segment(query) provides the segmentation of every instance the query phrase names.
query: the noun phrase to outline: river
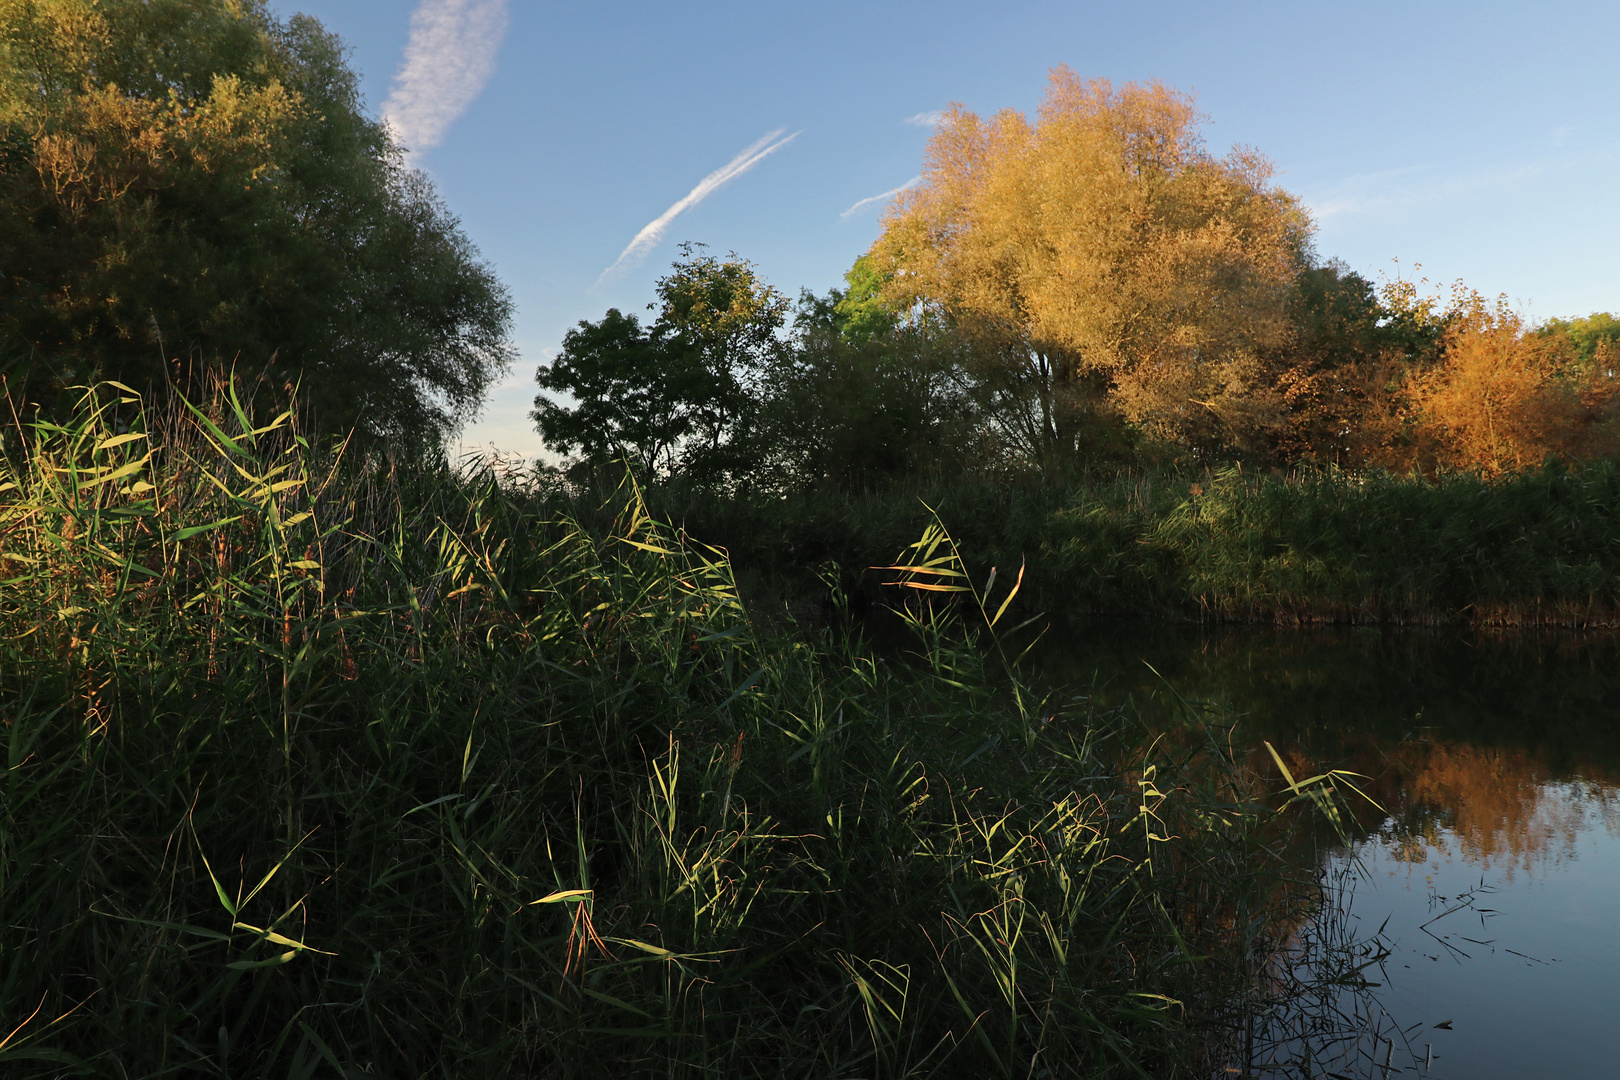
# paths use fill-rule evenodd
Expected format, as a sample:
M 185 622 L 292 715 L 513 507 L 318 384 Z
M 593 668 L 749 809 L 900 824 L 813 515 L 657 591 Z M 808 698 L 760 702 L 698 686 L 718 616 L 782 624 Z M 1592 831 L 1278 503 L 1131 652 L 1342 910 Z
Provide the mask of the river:
M 1236 743 L 1272 742 L 1294 768 L 1346 768 L 1366 775 L 1350 844 L 1330 844 L 1318 858 L 1328 902 L 1301 939 L 1330 940 L 1353 953 L 1360 979 L 1300 996 L 1298 1016 L 1273 1018 L 1272 1034 L 1242 1067 L 1255 1077 L 1414 1075 L 1459 1080 L 1620 1075 L 1620 722 L 1620 638 L 1610 635 L 1176 626 L 1116 622 L 1069 629 L 1048 638 L 1040 652 L 1049 671 L 1108 705 L 1127 705 L 1151 726 L 1175 723 L 1180 698 L 1228 703 L 1237 716 Z

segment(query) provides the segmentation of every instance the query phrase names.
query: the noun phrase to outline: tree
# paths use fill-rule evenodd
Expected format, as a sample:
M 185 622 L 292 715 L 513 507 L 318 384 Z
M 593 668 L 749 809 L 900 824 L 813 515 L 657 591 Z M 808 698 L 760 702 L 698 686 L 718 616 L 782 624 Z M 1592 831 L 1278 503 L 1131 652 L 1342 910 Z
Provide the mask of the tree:
M 582 322 L 565 336 L 560 354 L 535 374 L 541 390 L 531 415 L 547 444 L 587 467 L 599 466 L 618 456 L 649 475 L 682 474 L 705 483 L 743 477 L 764 451 L 753 436 L 759 415 L 761 387 L 769 369 L 780 360 L 783 344 L 778 336 L 788 308 L 786 299 L 759 278 L 751 264 L 733 254 L 724 262 L 701 252 L 702 245 L 685 244 L 670 273 L 658 281 L 657 320 L 644 330 L 636 318 L 611 309 L 600 323 Z M 547 395 L 565 395 L 571 404 Z
M 1583 363 L 1590 364 L 1597 360 L 1599 353 L 1606 349 L 1611 358 L 1620 352 L 1620 322 L 1609 312 L 1598 312 L 1579 319 L 1550 319 L 1539 328 L 1538 333 L 1543 336 L 1563 335 L 1574 349 L 1576 357 Z
M 1403 391 L 1417 420 L 1416 464 L 1464 469 L 1492 474 L 1535 468 L 1550 458 L 1579 461 L 1608 456 L 1620 451 L 1620 378 L 1616 377 L 1612 340 L 1598 339 L 1589 355 L 1581 356 L 1581 338 L 1574 334 L 1535 332 L 1500 297 L 1494 305 L 1471 291 L 1450 318 L 1442 339 L 1442 358 L 1432 367 L 1414 373 Z
M 1202 147 L 1192 98 L 1158 83 L 1113 88 L 1106 80 L 1082 81 L 1062 66 L 1054 71 L 1036 123 L 1009 109 L 986 122 L 957 106 L 947 113 L 930 143 L 921 184 L 899 197 L 870 256 L 886 278 L 885 297 L 893 308 L 927 305 L 976 343 L 981 377 L 995 394 L 1002 433 L 1033 460 L 1051 463 L 1109 445 L 1121 421 L 1151 439 L 1192 446 L 1229 445 L 1275 421 L 1282 407 L 1271 358 L 1287 339 L 1289 288 L 1310 260 L 1311 223 L 1294 198 L 1270 185 L 1271 167 L 1261 155 L 1244 149 L 1216 159 Z
M 1281 461 L 1309 461 L 1355 467 L 1374 461 L 1387 462 L 1401 455 L 1400 447 L 1410 445 L 1414 419 L 1403 389 L 1409 377 L 1438 363 L 1446 328 L 1456 316 L 1460 293 L 1447 305 L 1412 281 L 1400 277 L 1386 282 L 1382 289 L 1335 260 L 1306 269 L 1297 279 L 1289 303 L 1290 334 L 1282 351 L 1278 380 L 1284 416 L 1266 432 L 1265 456 Z
M 880 282 L 864 257 L 845 276 L 848 290 L 832 289 L 825 298 L 803 292 L 796 315 L 792 346 L 766 386 L 763 442 L 782 483 L 813 484 L 828 482 L 844 485 L 907 474 L 955 472 L 964 467 L 978 424 L 976 408 L 955 340 L 927 323 L 902 320 L 878 301 Z
M 308 16 L 274 19 L 260 0 L 0 0 L 0 344 L 26 357 L 22 372 L 42 394 L 50 381 L 113 378 L 137 387 L 162 386 L 231 367 L 303 388 L 318 424 L 428 437 L 445 432 L 472 411 L 493 376 L 510 363 L 510 300 L 422 175 L 407 168 L 384 126 L 366 117 L 340 42 Z

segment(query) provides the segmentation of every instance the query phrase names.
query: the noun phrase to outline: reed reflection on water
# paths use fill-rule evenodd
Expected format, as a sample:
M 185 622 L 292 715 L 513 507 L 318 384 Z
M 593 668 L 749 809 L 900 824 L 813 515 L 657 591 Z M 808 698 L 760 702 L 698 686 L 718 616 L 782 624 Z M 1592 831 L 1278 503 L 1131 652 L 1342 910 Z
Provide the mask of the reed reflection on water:
M 1483 637 L 1425 632 L 1131 626 L 1072 633 L 1045 654 L 1049 670 L 1088 682 L 1100 703 L 1131 705 L 1152 728 L 1176 724 L 1176 696 L 1230 703 L 1241 716 L 1232 738 L 1260 750 L 1262 739 L 1274 742 L 1292 769 L 1345 768 L 1367 775 L 1368 802 L 1354 807 L 1353 843 L 1316 855 L 1327 901 L 1314 918 L 1294 930 L 1273 978 L 1286 1008 L 1258 1018 L 1243 1056 L 1225 1075 L 1491 1078 L 1620 1075 L 1620 1027 L 1612 1018 L 1620 993 L 1620 641 L 1613 637 L 1542 633 Z

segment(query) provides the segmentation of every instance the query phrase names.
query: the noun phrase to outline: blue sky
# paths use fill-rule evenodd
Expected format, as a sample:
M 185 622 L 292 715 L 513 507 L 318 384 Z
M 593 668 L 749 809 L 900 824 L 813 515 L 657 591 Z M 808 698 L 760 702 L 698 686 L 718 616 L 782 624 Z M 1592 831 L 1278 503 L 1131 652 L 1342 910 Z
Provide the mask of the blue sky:
M 347 41 L 373 113 L 391 101 L 414 155 L 515 298 L 520 361 L 463 442 L 531 454 L 541 446 L 526 417 L 534 393 L 533 372 L 578 320 L 644 308 L 682 240 L 745 255 L 783 292 L 826 291 L 878 235 L 881 201 L 844 212 L 917 176 L 929 129 L 914 119 L 955 101 L 981 113 L 1036 107 L 1053 65 L 1120 82 L 1156 78 L 1197 94 L 1213 151 L 1246 143 L 1276 163 L 1279 184 L 1303 198 L 1318 222 L 1318 250 L 1371 277 L 1422 264 L 1422 277 L 1507 295 L 1532 319 L 1620 309 L 1620 69 L 1611 56 L 1620 35 L 1620 5 L 1592 3 L 1157 3 L 833 2 L 539 3 L 528 0 L 272 0 L 280 14 L 310 13 Z M 644 228 L 771 132 L 781 145 L 677 215 L 655 245 L 603 276 Z

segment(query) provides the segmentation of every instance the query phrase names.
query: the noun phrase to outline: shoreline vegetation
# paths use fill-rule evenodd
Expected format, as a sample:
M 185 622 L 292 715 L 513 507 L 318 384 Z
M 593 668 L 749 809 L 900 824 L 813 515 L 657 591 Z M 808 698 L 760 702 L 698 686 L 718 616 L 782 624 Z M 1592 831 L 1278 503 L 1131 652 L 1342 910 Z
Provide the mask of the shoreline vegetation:
M 0 0 L 0 587 L 0 1072 L 21 1077 L 1079 1077 L 1255 1075 L 1257 1061 L 1322 1076 L 1312 1053 L 1379 958 L 1335 908 L 1322 854 L 1383 816 L 1358 780 L 1243 733 L 1230 709 L 1185 701 L 1157 720 L 1042 683 L 1019 663 L 1046 620 L 1101 618 L 1487 626 L 1620 626 L 1620 321 L 1607 313 L 1537 324 L 1457 282 L 1448 300 L 1423 279 L 1372 282 L 1316 251 L 1314 222 L 1257 151 L 1210 152 L 1193 97 L 1158 81 L 1118 85 L 1053 68 L 1039 113 L 942 113 L 920 171 L 837 289 L 789 301 L 743 257 L 684 243 L 648 312 L 581 321 L 538 369 L 533 421 L 557 465 L 445 460 L 443 445 L 515 359 L 511 297 L 386 125 L 369 117 L 342 43 L 312 18 L 224 0 Z
M 953 540 L 938 528 L 908 550 L 914 662 L 895 662 L 830 629 L 771 632 L 750 624 L 727 561 L 655 520 L 633 488 L 619 492 L 609 529 L 597 530 L 488 472 L 470 475 L 311 444 L 288 415 L 256 423 L 229 390 L 201 410 L 179 402 L 155 416 L 117 387 L 99 387 L 71 420 L 11 433 L 0 495 L 0 674 L 7 707 L 0 991 L 9 1017 L 0 1059 L 10 1075 L 689 1076 L 1202 1076 L 1243 1050 L 1292 995 L 1276 966 L 1320 898 L 1314 843 L 1322 820 L 1341 822 L 1342 774 L 1311 778 L 1228 743 L 1224 719 L 1188 708 L 1188 723 L 1152 738 L 1125 715 L 1035 688 L 1011 664 L 1022 597 L 1014 574 L 979 592 L 965 583 Z M 955 606 L 926 603 L 933 583 L 962 588 Z
M 721 498 L 677 486 L 649 488 L 648 501 L 658 515 L 727 550 L 744 581 L 764 596 L 803 608 L 831 569 L 858 604 L 884 604 L 879 567 L 937 515 L 959 541 L 976 577 L 1026 564 L 1031 605 L 1059 620 L 1131 616 L 1186 621 L 1437 626 L 1613 628 L 1620 625 L 1620 461 L 1606 460 L 1580 469 L 1551 464 L 1541 470 L 1493 477 L 1458 472 L 1433 478 L 1325 469 L 1262 470 L 1237 466 L 1196 475 L 1138 469 L 1060 484 L 1026 486 L 968 479 L 851 491 L 826 489 L 776 496 Z

